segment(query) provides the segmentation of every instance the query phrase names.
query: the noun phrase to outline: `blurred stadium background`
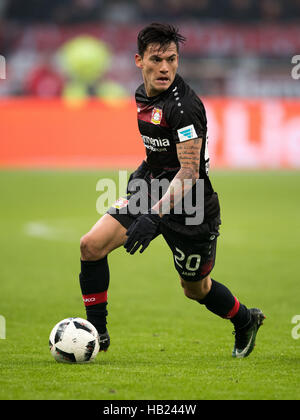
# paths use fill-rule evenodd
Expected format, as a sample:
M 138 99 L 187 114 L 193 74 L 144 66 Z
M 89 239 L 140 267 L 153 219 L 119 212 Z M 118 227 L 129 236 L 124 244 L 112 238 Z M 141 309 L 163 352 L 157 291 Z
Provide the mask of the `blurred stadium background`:
M 51 0 L 28 0 L 24 2 L 16 0 L 0 0 L 0 54 L 2 58 L 2 78 L 0 82 L 0 167 L 121 167 L 136 166 L 143 157 L 143 148 L 137 132 L 133 94 L 142 77 L 134 64 L 133 58 L 136 51 L 136 34 L 142 26 L 153 21 L 174 22 L 188 40 L 181 52 L 180 73 L 203 99 L 207 109 L 209 125 L 209 144 L 212 167 L 239 168 L 300 168 L 300 81 L 292 77 L 292 57 L 300 53 L 300 0 L 161 0 Z
M 2 262 L 0 269 L 1 289 L 0 314 L 6 321 L 6 339 L 0 340 L 0 399 L 252 399 L 299 399 L 299 341 L 290 335 L 292 328 L 299 330 L 291 321 L 299 313 L 300 81 L 294 57 L 300 55 L 300 0 L 8 0 L 0 0 L 0 246 Z M 50 330 L 59 320 L 71 316 L 85 316 L 78 280 L 80 267 L 79 239 L 99 218 L 95 205 L 100 193 L 97 189 L 98 178 L 118 181 L 118 169 L 136 167 L 144 157 L 144 147 L 138 133 L 134 92 L 142 78 L 134 63 L 137 31 L 152 21 L 174 22 L 188 40 L 181 52 L 180 73 L 201 97 L 207 109 L 212 182 L 221 199 L 222 226 L 214 277 L 226 285 L 247 305 L 260 307 L 268 317 L 252 357 L 243 361 L 231 360 L 232 338 L 230 324 L 184 298 L 163 238 L 157 238 L 144 255 L 129 256 L 121 248 L 110 255 L 109 328 L 112 340 L 111 351 L 97 357 L 94 367 L 57 365 L 52 360 L 47 346 Z

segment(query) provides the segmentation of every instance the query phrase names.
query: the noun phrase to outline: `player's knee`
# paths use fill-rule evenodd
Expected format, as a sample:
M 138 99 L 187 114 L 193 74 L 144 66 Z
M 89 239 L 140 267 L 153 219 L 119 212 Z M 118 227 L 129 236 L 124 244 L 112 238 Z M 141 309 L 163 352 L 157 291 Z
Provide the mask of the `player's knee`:
M 191 289 L 187 287 L 185 287 L 183 288 L 184 292 L 184 295 L 188 298 L 192 300 L 197 300 L 202 299 L 202 297 L 203 293 L 202 293 L 198 290 L 196 291 Z
M 181 279 L 181 284 L 183 288 L 184 293 L 187 298 L 194 300 L 199 300 L 204 299 L 210 290 L 211 286 L 211 280 L 209 276 L 207 276 L 207 277 L 199 281 L 195 282 L 183 281 L 185 280 Z
M 102 248 L 100 244 L 95 245 L 95 244 L 91 236 L 92 235 L 86 234 L 80 240 L 80 248 L 81 258 L 82 260 L 86 260 L 95 261 L 104 258 L 106 255 L 105 250 Z
M 191 292 L 188 288 L 184 287 L 183 286 L 184 295 L 188 298 L 194 300 L 195 298 L 193 293 L 191 293 Z

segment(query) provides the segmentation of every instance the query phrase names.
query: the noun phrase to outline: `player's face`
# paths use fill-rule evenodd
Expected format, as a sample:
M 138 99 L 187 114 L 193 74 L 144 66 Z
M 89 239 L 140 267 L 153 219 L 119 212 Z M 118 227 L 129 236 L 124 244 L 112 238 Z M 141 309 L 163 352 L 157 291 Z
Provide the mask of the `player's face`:
M 135 59 L 137 67 L 141 69 L 144 81 L 146 92 L 149 97 L 157 95 L 168 89 L 173 82 L 178 68 L 178 51 L 175 43 L 171 42 L 167 49 L 160 49 L 160 44 L 149 44 L 144 53 L 143 57 L 136 53 Z

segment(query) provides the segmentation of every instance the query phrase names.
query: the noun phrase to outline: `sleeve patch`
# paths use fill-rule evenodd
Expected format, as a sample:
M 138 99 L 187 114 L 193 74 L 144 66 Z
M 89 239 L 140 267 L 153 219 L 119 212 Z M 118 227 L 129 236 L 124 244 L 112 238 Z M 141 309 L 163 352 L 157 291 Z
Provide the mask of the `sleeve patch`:
M 177 130 L 178 138 L 180 142 L 186 141 L 188 140 L 197 138 L 198 136 L 195 129 L 194 124 L 187 126 Z

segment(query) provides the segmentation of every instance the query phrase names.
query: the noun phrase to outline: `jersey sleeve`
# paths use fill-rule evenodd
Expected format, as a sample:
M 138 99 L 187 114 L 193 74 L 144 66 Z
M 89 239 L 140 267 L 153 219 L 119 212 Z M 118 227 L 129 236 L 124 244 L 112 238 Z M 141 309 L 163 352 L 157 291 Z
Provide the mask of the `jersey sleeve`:
M 194 93 L 181 95 L 180 91 L 176 92 L 172 92 L 175 98 L 171 102 L 168 114 L 168 122 L 172 130 L 172 136 L 175 143 L 178 143 L 197 138 L 206 138 L 207 123 L 205 109 L 200 99 Z

